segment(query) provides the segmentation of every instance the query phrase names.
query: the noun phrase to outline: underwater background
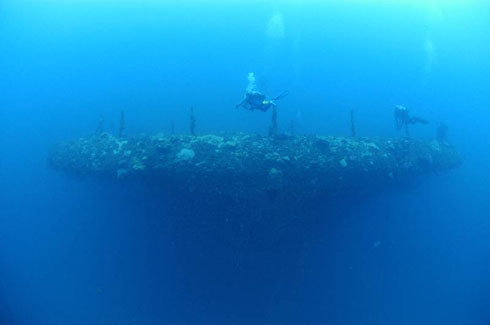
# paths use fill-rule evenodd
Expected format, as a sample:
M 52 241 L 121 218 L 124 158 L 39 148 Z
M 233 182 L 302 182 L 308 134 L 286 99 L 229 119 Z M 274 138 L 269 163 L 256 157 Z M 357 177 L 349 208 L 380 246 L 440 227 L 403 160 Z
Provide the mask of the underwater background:
M 490 3 L 483 1 L 374 1 L 135 1 L 1 0 L 0 13 L 0 324 L 490 324 L 490 128 Z M 48 168 L 46 158 L 52 144 L 92 134 L 102 118 L 106 132 L 117 133 L 120 111 L 124 109 L 128 134 L 164 132 L 188 133 L 189 106 L 194 106 L 197 133 L 244 132 L 267 134 L 270 114 L 233 109 L 243 96 L 250 71 L 255 73 L 259 89 L 271 97 L 289 89 L 290 95 L 278 102 L 279 130 L 286 131 L 292 120 L 297 133 L 350 136 L 349 110 L 355 110 L 358 136 L 400 137 L 393 124 L 393 109 L 398 103 L 431 121 L 428 126 L 413 126 L 411 136 L 424 139 L 434 137 L 437 124 L 443 121 L 449 128 L 449 141 L 460 149 L 464 161 L 460 169 L 429 176 L 426 180 L 366 197 L 353 197 L 316 211 L 319 221 L 307 242 L 293 236 L 260 253 L 244 244 L 240 252 L 231 252 L 218 241 L 202 243 L 199 235 L 204 231 L 212 237 L 212 229 L 191 228 L 176 234 L 170 223 L 179 223 L 179 216 L 167 208 L 165 198 L 149 187 L 66 177 Z M 185 245 L 175 245 L 177 236 Z M 210 212 L 202 211 L 202 221 Z

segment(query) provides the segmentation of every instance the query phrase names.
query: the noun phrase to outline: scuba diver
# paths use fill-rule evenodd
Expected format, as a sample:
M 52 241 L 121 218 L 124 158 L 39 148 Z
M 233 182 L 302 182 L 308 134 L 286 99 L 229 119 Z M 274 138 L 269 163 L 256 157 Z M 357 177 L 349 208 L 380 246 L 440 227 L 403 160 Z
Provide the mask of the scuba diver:
M 412 124 L 426 124 L 430 123 L 426 120 L 422 118 L 414 116 L 410 116 L 408 109 L 405 107 L 400 105 L 396 105 L 398 106 L 395 106 L 395 111 L 394 113 L 396 129 L 400 130 L 403 128 L 405 128 L 406 135 L 409 136 L 408 126 Z
M 279 95 L 273 98 L 274 99 L 267 100 L 265 95 L 255 90 L 253 91 L 248 91 L 246 92 L 243 100 L 238 104 L 234 107 L 237 109 L 241 107 L 251 111 L 255 110 L 259 110 L 263 112 L 267 111 L 271 108 L 276 106 L 275 100 L 276 101 L 285 97 L 290 93 L 288 91 L 284 91 Z
M 255 74 L 251 72 L 247 75 L 248 83 L 243 100 L 239 104 L 235 105 L 236 110 L 241 107 L 251 111 L 255 110 L 259 110 L 265 112 L 272 108 L 276 108 L 276 101 L 286 96 L 290 93 L 287 91 L 282 92 L 278 97 L 277 95 L 274 99 L 267 100 L 265 95 L 261 93 L 257 90 Z

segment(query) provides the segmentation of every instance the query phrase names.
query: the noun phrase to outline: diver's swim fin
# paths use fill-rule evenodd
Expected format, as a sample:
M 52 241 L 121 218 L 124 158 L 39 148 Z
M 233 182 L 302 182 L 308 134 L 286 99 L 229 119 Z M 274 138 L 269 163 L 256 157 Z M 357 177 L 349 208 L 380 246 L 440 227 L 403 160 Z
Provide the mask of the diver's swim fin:
M 287 96 L 288 94 L 289 96 L 289 91 L 286 90 L 281 93 L 281 94 L 271 100 L 275 100 L 273 101 L 281 99 Z

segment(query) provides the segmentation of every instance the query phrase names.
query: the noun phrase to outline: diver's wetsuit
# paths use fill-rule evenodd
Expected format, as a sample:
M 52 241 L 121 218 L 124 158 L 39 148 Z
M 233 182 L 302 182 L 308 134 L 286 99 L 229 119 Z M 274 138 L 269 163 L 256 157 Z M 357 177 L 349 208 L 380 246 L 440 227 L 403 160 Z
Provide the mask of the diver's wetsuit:
M 261 93 L 257 91 L 253 91 L 251 92 L 246 92 L 244 99 L 240 103 L 235 106 L 235 108 L 243 107 L 248 110 L 259 110 L 263 112 L 267 111 L 272 107 L 276 107 L 275 101 L 284 97 L 288 95 L 287 90 L 280 95 L 271 100 L 266 100 L 266 96 Z
M 252 92 L 247 92 L 245 95 L 244 99 L 238 104 L 234 107 L 237 108 L 242 107 L 248 110 L 259 110 L 264 112 L 274 105 L 273 101 L 267 101 L 265 95 L 261 94 L 260 92 L 254 91 Z
M 418 117 L 410 117 L 408 109 L 403 106 L 398 105 L 395 109 L 395 121 L 397 130 L 401 130 L 404 126 L 407 135 L 408 137 L 408 125 L 415 124 L 428 124 L 429 122 L 425 119 Z

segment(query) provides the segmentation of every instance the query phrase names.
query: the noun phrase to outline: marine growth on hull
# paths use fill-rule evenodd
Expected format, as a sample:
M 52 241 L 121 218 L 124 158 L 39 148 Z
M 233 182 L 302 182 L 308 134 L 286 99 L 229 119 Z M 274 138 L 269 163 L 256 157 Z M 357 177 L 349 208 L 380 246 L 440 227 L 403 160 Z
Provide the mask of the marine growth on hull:
M 48 162 L 54 169 L 71 174 L 90 176 L 122 182 L 140 181 L 170 190 L 174 193 L 201 195 L 210 199 L 226 197 L 230 199 L 244 201 L 277 200 L 287 202 L 327 198 L 362 191 L 370 192 L 393 184 L 406 182 L 421 176 L 457 167 L 460 163 L 460 156 L 456 149 L 445 142 L 419 140 L 408 138 L 368 138 L 298 135 L 294 136 L 280 135 L 265 136 L 248 134 L 210 135 L 168 135 L 160 134 L 129 137 L 119 137 L 106 133 L 56 144 L 49 155 Z

